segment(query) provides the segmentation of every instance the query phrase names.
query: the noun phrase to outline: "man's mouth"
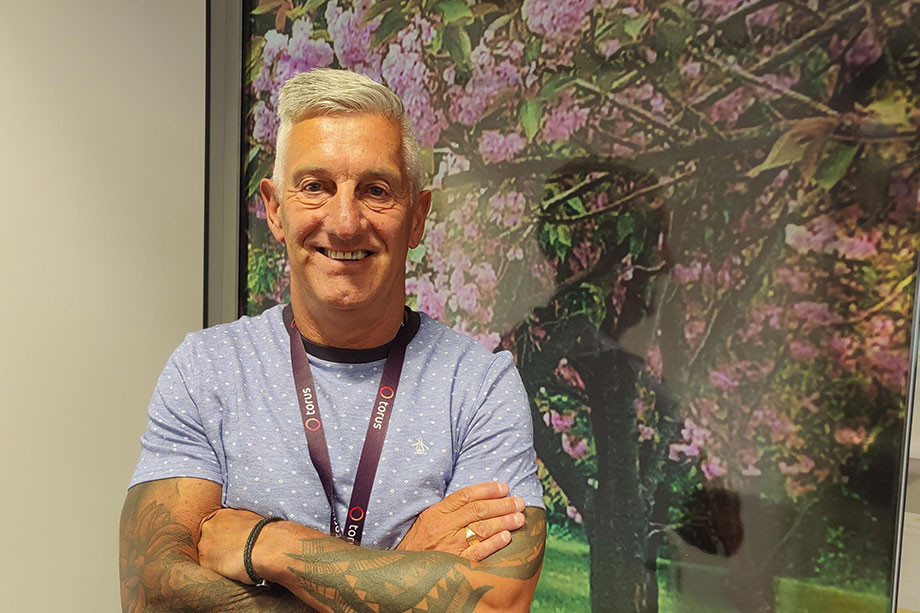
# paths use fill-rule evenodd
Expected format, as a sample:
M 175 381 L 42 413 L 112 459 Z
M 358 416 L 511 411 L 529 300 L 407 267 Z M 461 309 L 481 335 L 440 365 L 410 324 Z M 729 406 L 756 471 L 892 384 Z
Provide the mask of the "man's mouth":
M 318 251 L 327 257 L 337 260 L 356 261 L 364 258 L 371 254 L 371 252 L 365 250 L 343 251 L 331 250 L 333 249 L 318 248 Z

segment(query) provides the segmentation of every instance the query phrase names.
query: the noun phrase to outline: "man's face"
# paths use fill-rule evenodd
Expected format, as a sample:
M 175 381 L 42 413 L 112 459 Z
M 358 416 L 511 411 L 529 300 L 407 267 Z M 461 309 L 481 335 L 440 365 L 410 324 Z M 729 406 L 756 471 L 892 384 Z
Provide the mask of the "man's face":
M 409 182 L 402 165 L 400 128 L 382 116 L 369 114 L 310 117 L 294 124 L 284 156 L 284 194 L 278 194 L 268 180 L 261 185 L 271 231 L 275 237 L 285 243 L 290 264 L 292 300 L 300 299 L 309 311 L 318 313 L 317 309 L 385 309 L 402 308 L 405 298 L 405 263 L 408 249 L 417 246 L 421 238 L 431 195 L 424 191 L 415 202 L 409 192 Z

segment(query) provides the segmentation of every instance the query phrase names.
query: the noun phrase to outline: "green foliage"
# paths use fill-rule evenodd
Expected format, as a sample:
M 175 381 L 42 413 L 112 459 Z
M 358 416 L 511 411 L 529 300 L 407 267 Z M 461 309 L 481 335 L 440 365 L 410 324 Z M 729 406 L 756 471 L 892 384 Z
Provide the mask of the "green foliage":
M 584 542 L 558 535 L 551 528 L 547 538 L 543 569 L 530 611 L 534 613 L 566 613 L 591 610 L 589 593 L 590 575 L 589 548 Z
M 891 610 L 890 598 L 883 594 L 862 592 L 818 585 L 790 578 L 779 578 L 776 585 L 776 613 L 885 613 Z

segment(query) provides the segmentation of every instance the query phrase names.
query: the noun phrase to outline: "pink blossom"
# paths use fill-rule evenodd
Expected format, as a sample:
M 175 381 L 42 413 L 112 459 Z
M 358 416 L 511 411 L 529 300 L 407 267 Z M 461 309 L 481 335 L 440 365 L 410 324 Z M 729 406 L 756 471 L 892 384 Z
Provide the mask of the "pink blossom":
M 561 2 L 554 0 L 524 0 L 521 10 L 522 15 L 528 29 L 534 33 L 555 39 L 567 38 L 579 30 L 587 21 L 587 14 L 595 7 L 595 0 L 568 0 Z
M 835 334 L 828 339 L 825 344 L 826 349 L 836 358 L 837 362 L 841 367 L 850 368 L 853 366 L 853 360 L 851 359 L 854 349 L 852 340 L 837 334 Z
M 562 142 L 570 139 L 571 135 L 586 124 L 590 110 L 586 107 L 579 107 L 573 100 L 570 93 L 566 92 L 558 105 L 550 109 L 545 118 L 541 134 L 543 142 Z
M 775 274 L 775 278 L 777 282 L 788 286 L 794 293 L 812 293 L 813 289 L 813 278 L 806 272 L 801 270 L 784 267 L 780 267 Z
M 679 461 L 681 452 L 688 457 L 698 457 L 700 452 L 698 446 L 681 443 L 673 443 L 669 445 L 669 459 L 673 461 Z
M 470 55 L 473 65 L 472 75 L 465 85 L 452 87 L 450 91 L 451 105 L 450 119 L 466 125 L 475 125 L 487 109 L 501 92 L 519 88 L 522 83 L 521 68 L 506 60 L 496 61 L 491 48 L 486 45 L 486 41 L 481 41 Z M 450 82 L 454 80 L 448 73 L 453 68 L 449 67 L 443 76 Z
M 422 56 L 418 29 L 414 26 L 410 26 L 401 32 L 399 44 L 391 44 L 381 67 L 382 74 L 391 88 L 402 100 L 420 145 L 424 147 L 432 147 L 439 139 L 441 131 L 446 128 L 448 123 L 443 111 L 434 108 L 428 88 L 429 81 L 434 80 Z
M 259 100 L 253 109 L 253 126 L 252 130 L 253 138 L 263 146 L 266 150 L 273 150 L 277 131 L 280 124 L 280 120 L 277 114 L 268 108 L 264 101 Z
M 571 413 L 566 413 L 565 415 L 561 415 L 553 410 L 548 411 L 549 421 L 549 425 L 558 433 L 564 432 L 569 430 L 574 422 L 574 415 Z
M 601 249 L 595 245 L 593 241 L 586 239 L 572 250 L 572 254 L 576 257 L 570 263 L 573 273 L 577 274 L 583 271 L 588 270 L 592 267 L 599 261 L 601 254 Z
M 681 74 L 687 76 L 694 77 L 698 77 L 701 72 L 701 63 L 693 61 L 689 61 L 681 64 L 680 69 Z
M 484 162 L 491 163 L 501 162 L 509 160 L 513 158 L 524 149 L 527 143 L 526 139 L 519 133 L 515 132 L 504 135 L 496 130 L 486 130 L 482 132 L 479 141 L 479 148 Z
M 716 370 L 710 371 L 709 378 L 710 382 L 724 391 L 728 392 L 733 390 L 740 384 L 723 372 Z
M 645 361 L 647 372 L 660 381 L 662 379 L 663 371 L 663 362 L 660 347 L 656 342 L 648 348 Z
M 754 101 L 754 96 L 742 88 L 738 88 L 714 103 L 709 111 L 710 118 L 715 122 L 723 122 L 729 128 L 733 127 L 740 117 Z
M 656 432 L 654 429 L 647 426 L 644 424 L 640 423 L 638 424 L 639 436 L 639 440 L 644 442 L 645 441 L 653 440 L 655 436 Z
M 835 241 L 834 246 L 840 255 L 847 259 L 862 260 L 877 254 L 876 242 L 871 238 L 867 236 L 861 236 L 859 237 L 842 237 Z
M 725 475 L 728 469 L 724 462 L 717 456 L 712 456 L 702 463 L 701 467 L 705 476 L 709 480 Z
M 813 460 L 809 457 L 804 455 L 798 455 L 796 463 L 791 464 L 781 461 L 777 464 L 781 473 L 788 476 L 793 475 L 805 474 L 811 471 L 815 464 Z
M 785 239 L 787 244 L 800 253 L 806 253 L 810 251 L 825 251 L 834 240 L 837 230 L 836 224 L 827 216 L 820 216 L 811 222 L 811 229 L 805 226 L 798 226 L 791 224 L 785 225 Z
M 909 364 L 909 358 L 906 351 L 902 352 L 893 351 L 879 348 L 872 348 L 866 353 L 872 366 L 881 371 L 879 374 L 883 384 L 889 387 L 896 388 L 900 388 L 906 380 Z
M 561 436 L 562 442 L 562 448 L 567 454 L 576 459 L 584 459 L 587 454 L 587 442 L 584 438 L 576 437 L 567 433 L 563 433 Z
M 787 491 L 792 498 L 796 498 L 804 494 L 815 490 L 816 488 L 814 484 L 804 484 L 795 479 L 789 478 L 787 480 L 786 487 Z
M 775 30 L 779 25 L 778 6 L 773 5 L 750 14 L 747 18 L 747 25 L 749 29 L 753 27 L 769 27 Z
M 316 68 L 329 66 L 332 62 L 334 54 L 333 49 L 324 41 L 313 38 L 313 25 L 309 18 L 305 17 L 294 22 L 291 36 L 288 42 L 287 51 L 292 63 L 291 69 L 293 74 L 309 71 Z
M 582 523 L 583 521 L 582 515 L 580 513 L 577 508 L 571 505 L 567 505 L 566 512 L 567 516 L 577 523 Z
M 706 330 L 706 322 L 700 319 L 692 319 L 685 323 L 684 330 L 684 335 L 688 345 L 693 349 L 696 349 L 699 345 Z
M 753 464 L 748 464 L 742 468 L 740 472 L 743 476 L 760 476 L 763 472 Z
M 800 341 L 794 340 L 789 343 L 789 352 L 791 357 L 796 360 L 803 361 L 813 360 L 818 354 L 817 348 L 811 343 L 807 341 Z
M 517 225 L 521 222 L 525 208 L 526 202 L 525 196 L 520 192 L 516 191 L 500 192 L 493 195 L 490 200 L 490 210 L 489 217 L 490 221 L 498 222 L 507 227 L 512 227 Z
M 463 284 L 457 292 L 457 298 L 459 307 L 465 311 L 470 312 L 474 311 L 477 307 L 479 299 L 478 292 L 476 286 L 472 284 Z
M 875 35 L 873 28 L 867 26 L 860 34 L 845 56 L 845 60 L 850 66 L 859 67 L 873 64 L 881 57 L 882 49 Z
M 827 304 L 808 301 L 803 301 L 793 305 L 793 313 L 797 317 L 806 321 L 804 329 L 808 330 L 823 326 L 835 324 L 842 320 L 838 314 L 832 312 Z
M 484 263 L 479 263 L 472 267 L 471 273 L 479 287 L 481 291 L 490 291 L 495 288 L 497 281 L 496 273 L 494 269 L 490 264 Z
M 381 80 L 380 66 L 382 57 L 372 48 L 372 35 L 379 27 L 382 17 L 378 17 L 365 24 L 361 23 L 367 7 L 366 3 L 358 2 L 353 10 L 343 10 L 338 4 L 338 0 L 332 0 L 327 5 L 325 15 L 328 31 L 331 36 L 335 55 L 342 67 L 364 74 L 377 81 Z
M 473 337 L 483 346 L 490 351 L 494 351 L 501 341 L 500 335 L 494 332 L 483 332 L 478 334 L 474 334 Z
M 699 280 L 702 269 L 701 261 L 695 260 L 687 267 L 677 264 L 673 268 L 673 273 L 677 278 L 679 283 L 685 284 Z
M 428 276 L 426 275 L 416 279 L 407 279 L 407 292 L 414 293 L 418 296 L 418 309 L 427 314 L 436 320 L 443 321 L 447 299 L 444 290 L 438 290 L 431 282 Z
M 893 174 L 892 180 L 889 190 L 889 197 L 893 199 L 895 203 L 894 210 L 888 215 L 892 221 L 904 224 L 910 223 L 916 215 L 917 208 L 920 201 L 917 196 L 918 191 L 917 186 L 916 175 L 915 174 L 912 181 L 910 176 L 903 176 L 903 173 Z
M 567 359 L 563 357 L 559 362 L 554 372 L 554 374 L 574 388 L 584 391 L 585 389 L 585 385 L 580 375 L 569 363 Z
M 617 38 L 603 40 L 598 43 L 598 51 L 608 59 L 616 53 L 621 47 L 621 43 Z
M 681 433 L 685 441 L 698 448 L 711 438 L 711 431 L 698 425 L 690 418 L 686 418 Z

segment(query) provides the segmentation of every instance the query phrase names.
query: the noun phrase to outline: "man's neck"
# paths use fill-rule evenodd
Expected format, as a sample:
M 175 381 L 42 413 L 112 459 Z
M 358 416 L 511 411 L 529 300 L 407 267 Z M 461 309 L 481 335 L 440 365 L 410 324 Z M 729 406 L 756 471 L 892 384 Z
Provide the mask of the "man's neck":
M 395 337 L 403 321 L 404 308 L 402 304 L 396 304 L 384 311 L 370 312 L 366 310 L 307 309 L 296 300 L 292 300 L 292 307 L 297 327 L 303 337 L 315 344 L 344 349 L 369 349 L 387 344 Z

